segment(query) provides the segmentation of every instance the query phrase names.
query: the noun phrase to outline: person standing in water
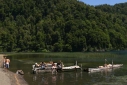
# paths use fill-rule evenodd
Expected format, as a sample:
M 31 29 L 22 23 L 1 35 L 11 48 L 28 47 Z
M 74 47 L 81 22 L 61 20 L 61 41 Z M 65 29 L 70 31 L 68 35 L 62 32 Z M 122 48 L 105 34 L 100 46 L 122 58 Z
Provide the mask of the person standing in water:
M 5 64 L 6 69 L 9 69 L 10 59 L 6 59 Z

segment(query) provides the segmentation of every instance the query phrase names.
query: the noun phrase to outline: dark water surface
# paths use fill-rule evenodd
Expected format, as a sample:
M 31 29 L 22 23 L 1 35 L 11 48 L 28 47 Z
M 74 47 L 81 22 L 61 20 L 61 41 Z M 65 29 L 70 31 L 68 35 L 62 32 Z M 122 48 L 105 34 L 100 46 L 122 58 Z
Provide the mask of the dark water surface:
M 10 70 L 14 72 L 15 72 L 20 69 L 24 71 L 25 75 L 24 76 L 25 80 L 30 84 L 28 85 L 127 85 L 127 53 L 126 51 L 123 51 L 119 52 L 101 53 L 69 53 L 71 54 L 61 53 L 57 54 L 57 57 L 55 53 L 50 55 L 44 54 L 19 54 L 11 55 L 10 58 L 11 61 L 10 66 Z M 63 72 L 55 74 L 50 73 L 46 73 L 32 74 L 32 64 L 36 63 L 34 62 L 38 62 L 38 63 L 42 61 L 48 62 L 51 60 L 58 62 L 59 60 L 63 61 L 64 65 L 66 66 L 70 65 L 74 65 L 74 64 L 76 60 L 78 61 L 78 65 L 82 65 L 82 67 L 83 69 L 89 67 L 96 67 L 105 63 L 104 60 L 106 59 L 109 61 L 106 63 L 111 63 L 112 59 L 114 62 L 115 63 L 124 64 L 123 67 L 122 67 L 118 69 L 112 70 L 109 72 L 105 71 L 103 72 L 89 73 L 81 71 L 75 72 Z M 67 55 L 65 57 L 63 54 Z M 62 54 L 63 56 L 61 56 Z M 64 56 L 64 58 L 62 57 Z

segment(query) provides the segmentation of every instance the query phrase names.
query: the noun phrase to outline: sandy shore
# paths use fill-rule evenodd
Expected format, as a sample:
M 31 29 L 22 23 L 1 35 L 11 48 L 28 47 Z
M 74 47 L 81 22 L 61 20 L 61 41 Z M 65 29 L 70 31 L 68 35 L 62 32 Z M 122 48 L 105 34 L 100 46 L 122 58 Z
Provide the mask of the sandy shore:
M 28 84 L 21 75 L 14 73 L 10 71 L 7 71 L 2 67 L 3 63 L 3 56 L 5 55 L 1 54 L 0 55 L 0 85 L 28 85 Z

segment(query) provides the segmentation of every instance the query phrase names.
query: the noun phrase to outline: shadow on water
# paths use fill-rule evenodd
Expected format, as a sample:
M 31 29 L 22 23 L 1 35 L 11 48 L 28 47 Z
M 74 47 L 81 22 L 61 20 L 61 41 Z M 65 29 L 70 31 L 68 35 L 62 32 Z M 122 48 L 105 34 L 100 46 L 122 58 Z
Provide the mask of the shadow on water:
M 127 57 L 127 53 L 126 51 L 123 51 L 119 52 L 105 52 L 87 53 L 51 53 L 27 54 L 16 54 L 10 55 L 11 62 L 10 65 L 11 65 L 10 68 L 11 71 L 15 72 L 20 69 L 22 69 L 23 70 L 25 74 L 24 76 L 25 80 L 30 84 L 28 85 L 126 85 L 127 83 L 127 61 L 126 63 Z M 51 60 L 55 61 L 53 62 L 57 62 L 61 59 L 65 66 L 71 65 L 75 65 L 74 64 L 77 59 L 79 65 L 83 64 L 82 65 L 83 68 L 92 67 L 96 67 L 105 63 L 105 59 L 109 60 L 108 61 L 107 63 L 111 63 L 113 59 L 114 63 L 124 64 L 122 68 L 118 69 L 114 69 L 113 71 L 107 72 L 106 71 L 102 72 L 90 73 L 84 72 L 78 71 L 80 72 L 64 72 L 55 74 L 49 73 L 32 74 L 32 64 L 38 62 L 38 63 L 43 61 L 48 62 Z

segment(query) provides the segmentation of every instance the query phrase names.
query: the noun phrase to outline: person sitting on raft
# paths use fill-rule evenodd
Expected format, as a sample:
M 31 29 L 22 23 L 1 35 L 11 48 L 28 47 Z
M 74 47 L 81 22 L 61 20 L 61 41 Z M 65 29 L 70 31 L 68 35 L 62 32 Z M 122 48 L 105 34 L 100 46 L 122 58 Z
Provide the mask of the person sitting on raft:
M 57 67 L 56 68 L 56 63 L 53 62 L 52 67 L 52 69 L 56 69 Z
M 63 65 L 61 61 L 61 59 L 57 64 L 57 72 L 60 71 L 62 71 L 62 65 Z
M 42 62 L 41 65 L 41 69 L 45 69 L 45 65 L 46 66 L 44 62 Z
M 37 63 L 35 63 L 35 67 L 39 67 L 40 65 Z

